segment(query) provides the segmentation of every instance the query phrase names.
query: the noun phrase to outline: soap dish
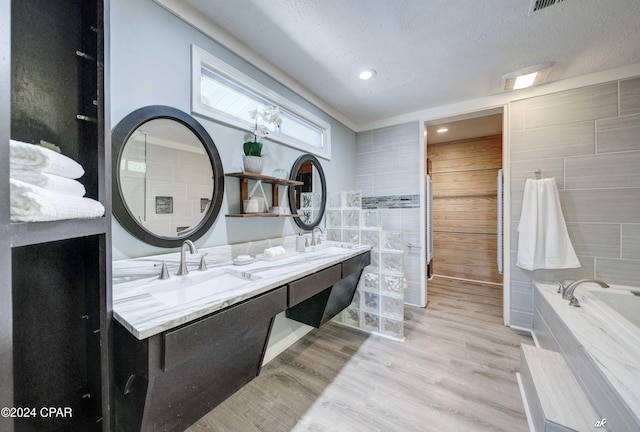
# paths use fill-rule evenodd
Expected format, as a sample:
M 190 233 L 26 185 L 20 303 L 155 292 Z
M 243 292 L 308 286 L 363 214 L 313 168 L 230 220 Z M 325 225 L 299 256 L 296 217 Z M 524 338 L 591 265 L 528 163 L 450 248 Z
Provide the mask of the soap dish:
M 249 264 L 255 262 L 255 258 L 252 258 L 247 260 L 243 260 L 233 259 L 232 261 L 234 265 L 240 266 Z

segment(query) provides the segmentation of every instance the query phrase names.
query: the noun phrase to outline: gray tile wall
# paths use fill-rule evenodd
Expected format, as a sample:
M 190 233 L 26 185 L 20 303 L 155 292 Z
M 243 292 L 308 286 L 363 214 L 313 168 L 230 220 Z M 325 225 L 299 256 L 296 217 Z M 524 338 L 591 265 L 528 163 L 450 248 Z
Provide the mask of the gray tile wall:
M 640 286 L 640 77 L 566 91 L 513 102 L 510 106 L 511 194 L 512 239 L 511 244 L 511 305 L 512 325 L 531 328 L 533 320 L 532 279 L 555 280 L 567 278 L 595 277 L 611 283 Z M 562 208 L 572 242 L 582 265 L 581 269 L 525 271 L 515 266 L 517 247 L 517 226 L 520 216 L 525 172 L 541 168 L 544 177 L 555 177 L 558 184 Z
M 364 206 L 371 208 L 381 208 L 383 230 L 402 230 L 405 246 L 404 255 L 405 275 L 408 285 L 405 291 L 405 303 L 419 304 L 421 290 L 420 271 L 420 249 L 410 248 L 406 244 L 420 245 L 420 209 L 414 205 L 415 197 L 419 195 L 420 183 L 420 161 L 418 156 L 421 143 L 419 122 L 417 121 L 358 133 L 356 137 L 356 188 L 362 192 Z M 407 201 L 402 205 L 392 205 L 397 201 Z M 413 201 L 410 207 L 408 203 L 409 197 Z

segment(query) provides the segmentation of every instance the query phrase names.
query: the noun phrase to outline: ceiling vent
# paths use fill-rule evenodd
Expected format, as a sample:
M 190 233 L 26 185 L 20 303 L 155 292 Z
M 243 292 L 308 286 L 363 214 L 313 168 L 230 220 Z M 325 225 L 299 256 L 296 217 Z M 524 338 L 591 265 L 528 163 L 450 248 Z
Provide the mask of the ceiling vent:
M 531 15 L 536 12 L 538 11 L 549 7 L 563 2 L 563 0 L 531 0 L 531 1 L 528 14 Z

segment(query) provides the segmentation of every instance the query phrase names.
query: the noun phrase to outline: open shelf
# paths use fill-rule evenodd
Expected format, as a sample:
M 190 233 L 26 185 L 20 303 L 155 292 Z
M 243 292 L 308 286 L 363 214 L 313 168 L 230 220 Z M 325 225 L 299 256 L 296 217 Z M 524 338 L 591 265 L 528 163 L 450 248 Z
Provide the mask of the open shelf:
M 282 215 L 271 213 L 246 213 L 244 214 L 227 214 L 226 217 L 242 218 L 261 217 L 281 217 L 279 218 L 286 217 L 288 218 L 293 217 L 300 217 L 300 215 L 294 215 L 290 214 L 286 215 Z
M 242 179 L 253 180 L 259 180 L 263 182 L 275 185 L 292 186 L 296 186 L 303 185 L 303 182 L 295 181 L 296 180 L 283 179 L 265 175 L 252 173 L 242 172 L 237 172 L 233 173 L 228 173 L 224 176 L 234 177 Z
M 47 222 L 32 222 L 10 223 L 10 229 L 11 247 L 18 247 L 43 243 L 99 234 L 104 234 L 106 231 L 106 217 L 91 219 L 75 219 Z
M 278 195 L 278 186 L 285 186 L 285 195 L 286 193 L 286 188 L 293 186 L 299 186 L 304 184 L 303 182 L 292 180 L 273 177 L 260 174 L 243 172 L 226 173 L 225 176 L 238 178 L 240 183 L 240 214 L 229 214 L 225 217 L 247 218 L 264 217 L 300 217 L 300 215 L 284 215 L 269 213 L 244 213 L 244 200 L 249 199 L 249 194 L 248 181 L 251 180 L 272 185 L 272 205 L 277 206 L 279 202 Z

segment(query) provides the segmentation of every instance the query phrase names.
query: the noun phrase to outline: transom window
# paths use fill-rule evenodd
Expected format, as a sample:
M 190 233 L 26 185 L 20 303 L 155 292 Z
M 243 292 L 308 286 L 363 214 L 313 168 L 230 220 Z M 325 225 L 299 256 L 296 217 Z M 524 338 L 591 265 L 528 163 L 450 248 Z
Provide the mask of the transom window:
M 251 118 L 249 112 L 264 105 L 274 105 L 280 109 L 282 121 L 279 127 L 271 125 L 268 139 L 311 153 L 326 159 L 331 159 L 330 124 L 291 101 L 198 47 L 192 44 L 192 112 L 218 122 L 252 132 L 255 123 Z

